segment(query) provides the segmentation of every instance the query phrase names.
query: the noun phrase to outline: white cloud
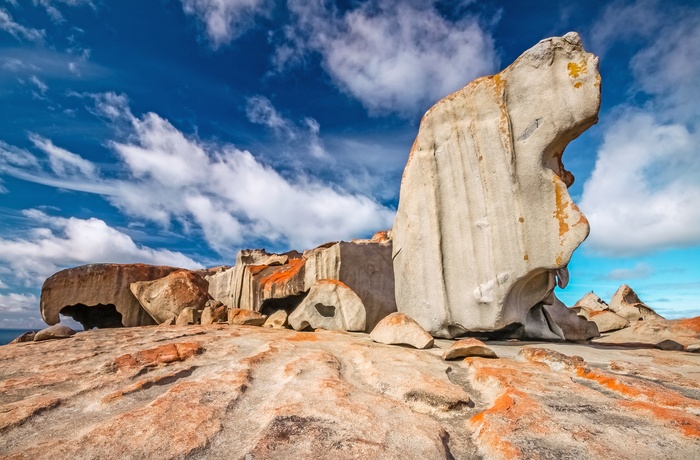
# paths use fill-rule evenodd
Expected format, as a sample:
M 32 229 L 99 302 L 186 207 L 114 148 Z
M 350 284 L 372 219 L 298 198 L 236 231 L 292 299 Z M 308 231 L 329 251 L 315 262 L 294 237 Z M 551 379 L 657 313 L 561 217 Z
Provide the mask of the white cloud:
M 608 280 L 615 281 L 620 281 L 649 278 L 654 272 L 653 268 L 649 263 L 643 262 L 639 262 L 632 268 L 621 268 L 612 270 L 604 277 Z
M 94 8 L 92 0 L 34 0 L 34 5 L 39 5 L 43 7 L 54 22 L 59 23 L 66 21 L 58 8 L 54 5 L 58 4 L 62 4 L 70 6 L 88 5 Z
M 0 279 L 0 289 L 3 289 L 8 287 L 7 284 L 4 283 L 2 279 Z
M 12 275 L 19 281 L 28 286 L 38 285 L 47 277 L 59 270 L 67 267 L 92 263 L 133 263 L 137 262 L 178 266 L 188 268 L 203 268 L 200 264 L 179 252 L 150 248 L 136 244 L 129 236 L 107 225 L 104 221 L 94 218 L 87 219 L 69 218 L 48 215 L 35 209 L 22 212 L 33 224 L 24 237 L 12 239 L 0 238 L 0 262 L 11 269 Z
M 633 91 L 646 93 L 648 101 L 639 108 L 628 103 L 616 108 L 606 128 L 593 173 L 584 185 L 581 207 L 591 223 L 591 234 L 587 246 L 595 251 L 612 255 L 638 255 L 669 248 L 700 244 L 700 152 L 700 110 L 697 105 L 700 95 L 696 77 L 700 72 L 700 49 L 695 45 L 700 39 L 700 10 L 665 8 L 656 2 L 641 1 L 625 7 L 636 11 L 637 19 L 626 24 L 624 14 L 610 31 L 618 33 L 610 39 L 624 39 L 633 32 L 627 31 L 648 16 L 649 28 L 634 33 L 644 44 L 631 60 L 630 66 L 634 76 Z
M 339 88 L 356 98 L 373 114 L 396 113 L 407 116 L 413 116 L 475 78 L 492 72 L 496 69 L 497 60 L 492 38 L 475 17 L 466 15 L 456 22 L 445 19 L 439 13 L 432 2 L 403 2 L 396 0 L 378 0 L 365 3 L 344 13 L 328 8 L 322 0 L 288 0 L 288 6 L 296 22 L 293 27 L 285 28 L 285 42 L 279 44 L 273 63 L 279 71 L 288 65 L 301 62 L 305 53 L 312 51 L 320 53 L 323 66 Z
M 269 0 L 182 0 L 185 13 L 196 16 L 204 25 L 211 44 L 215 48 L 228 43 L 242 34 L 254 25 L 255 16 L 266 14 L 270 4 Z
M 38 310 L 39 304 L 39 300 L 35 295 L 29 294 L 10 293 L 6 295 L 0 294 L 0 313 L 15 313 L 26 312 L 32 310 Z
M 46 153 L 49 157 L 49 161 L 51 168 L 56 175 L 61 178 L 70 177 L 82 177 L 90 179 L 96 178 L 97 174 L 96 167 L 92 163 L 73 153 L 54 145 L 51 141 L 36 134 L 31 133 L 29 136 L 30 141 L 39 149 Z
M 43 41 L 44 35 L 44 31 L 23 26 L 14 21 L 9 13 L 4 9 L 0 7 L 0 30 L 3 30 L 18 39 L 25 39 L 30 41 L 39 42 Z

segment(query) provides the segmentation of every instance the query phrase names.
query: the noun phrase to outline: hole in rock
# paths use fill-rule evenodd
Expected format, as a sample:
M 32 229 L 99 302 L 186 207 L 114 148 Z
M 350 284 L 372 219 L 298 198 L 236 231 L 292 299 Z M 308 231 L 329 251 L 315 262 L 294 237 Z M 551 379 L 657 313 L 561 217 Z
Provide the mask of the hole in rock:
M 326 317 L 334 317 L 336 313 L 336 307 L 334 306 L 325 305 L 320 303 L 315 304 L 315 308 L 321 316 Z
M 268 316 L 280 310 L 285 310 L 289 315 L 303 300 L 307 294 L 306 292 L 296 295 L 292 295 L 282 298 L 273 298 L 263 301 L 260 308 L 260 313 Z
M 122 320 L 122 315 L 116 310 L 116 306 L 111 304 L 105 305 L 100 304 L 93 306 L 88 306 L 81 304 L 64 307 L 60 312 L 61 315 L 65 315 L 82 324 L 85 330 L 96 328 L 108 328 L 123 327 Z

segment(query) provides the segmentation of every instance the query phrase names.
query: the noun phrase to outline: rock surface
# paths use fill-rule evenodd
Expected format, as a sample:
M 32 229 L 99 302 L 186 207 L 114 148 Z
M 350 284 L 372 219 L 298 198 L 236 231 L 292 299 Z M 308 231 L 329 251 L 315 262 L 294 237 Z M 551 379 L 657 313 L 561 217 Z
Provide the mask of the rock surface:
M 69 327 L 63 324 L 55 324 L 57 325 L 50 326 L 40 331 L 35 333 L 33 337 L 33 341 L 36 342 L 55 339 L 61 339 L 68 338 L 76 334 L 76 331 Z
M 632 323 L 640 320 L 663 319 L 663 317 L 657 314 L 653 309 L 642 302 L 632 288 L 624 283 L 616 292 L 610 302 L 610 309 L 614 312 Z
M 561 159 L 565 146 L 596 122 L 600 101 L 600 80 L 597 57 L 584 51 L 577 33 L 543 40 L 521 56 L 500 74 L 478 79 L 437 103 L 424 115 L 403 175 L 398 209 L 393 230 L 393 255 L 398 310 L 412 317 L 434 336 L 453 337 L 467 331 L 483 331 L 500 329 L 516 323 L 525 324 L 529 311 L 550 296 L 555 274 L 562 288 L 568 280 L 567 264 L 573 252 L 589 233 L 588 223 L 567 192 L 574 178 L 563 166 Z
M 370 334 L 372 340 L 379 343 L 393 345 L 409 345 L 415 348 L 422 349 L 432 348 L 434 344 L 434 340 L 432 336 L 415 321 L 408 316 L 402 313 L 397 312 L 389 315 L 380 321 Z
M 454 342 L 449 348 L 444 351 L 442 356 L 444 360 L 450 360 L 468 357 L 474 357 L 497 358 L 496 353 L 479 340 L 472 338 L 466 338 Z
M 192 271 L 186 270 L 177 270 L 162 278 L 150 281 L 140 281 L 131 283 L 130 290 L 142 306 L 158 324 L 163 322 L 173 317 L 178 317 L 185 307 L 197 310 L 203 309 L 209 298 L 207 281 Z
M 558 334 L 562 339 L 575 342 L 587 340 L 601 336 L 596 323 L 588 320 L 578 315 L 573 311 L 568 308 L 554 296 L 554 302 L 550 305 L 544 304 L 543 308 L 555 324 L 549 326 L 550 330 L 558 328 L 561 332 Z
M 420 350 L 374 344 L 366 334 L 331 332 L 310 333 L 223 325 L 208 326 L 108 329 L 77 333 L 71 340 L 22 343 L 0 347 L 0 457 L 11 459 L 172 458 L 205 459 L 376 458 L 387 459 L 430 458 L 545 459 L 696 459 L 700 453 L 700 355 L 682 352 L 596 348 L 573 344 L 521 344 L 513 342 L 488 342 L 501 359 L 470 358 L 447 362 L 441 359 L 443 349 Z M 439 339 L 436 345 L 446 348 L 453 342 Z
M 261 314 L 257 312 L 251 310 L 237 309 L 228 309 L 228 324 L 233 325 L 238 325 L 261 326 L 265 323 L 267 316 Z
M 82 324 L 85 328 L 125 326 L 130 327 L 157 324 L 141 306 L 130 290 L 130 284 L 137 281 L 146 281 L 161 278 L 178 269 L 174 267 L 144 265 L 146 264 L 93 264 L 81 266 L 60 271 L 48 278 L 43 284 L 41 296 L 41 315 L 45 322 L 50 325 L 58 323 L 60 319 L 59 313 L 71 317 Z
M 599 338 L 591 340 L 593 343 L 602 344 L 628 346 L 644 346 L 653 347 L 665 340 L 671 340 L 680 343 L 685 346 L 700 342 L 700 317 L 675 320 L 655 319 L 634 322 L 630 327 L 616 331 L 604 334 Z
M 580 316 L 594 322 L 601 333 L 614 331 L 631 326 L 628 320 L 609 310 L 590 310 L 586 307 L 582 306 L 575 306 L 570 309 Z
M 580 307 L 584 308 L 591 311 L 600 311 L 609 310 L 609 305 L 592 291 L 590 291 L 581 298 L 576 303 L 572 308 L 573 309 Z
M 329 330 L 350 331 L 364 331 L 366 323 L 365 307 L 355 292 L 346 285 L 340 281 L 323 279 L 316 282 L 311 288 L 308 294 L 299 306 L 289 315 L 288 320 L 291 327 L 296 330 L 303 330 L 309 327 L 313 329 L 320 328 Z

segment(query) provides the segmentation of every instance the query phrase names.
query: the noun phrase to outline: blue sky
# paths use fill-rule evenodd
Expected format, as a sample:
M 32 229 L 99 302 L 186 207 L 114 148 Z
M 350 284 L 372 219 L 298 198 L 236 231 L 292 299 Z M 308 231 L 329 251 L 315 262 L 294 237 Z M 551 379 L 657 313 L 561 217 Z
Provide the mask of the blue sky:
M 44 279 L 62 268 L 96 262 L 141 262 L 198 268 L 233 263 L 237 250 L 256 246 L 270 250 L 307 249 L 327 241 L 364 237 L 392 225 L 403 167 L 423 113 L 437 100 L 482 75 L 496 73 L 541 39 L 573 30 L 579 32 L 587 49 L 600 56 L 603 94 L 600 121 L 567 148 L 563 163 L 577 177 L 570 193 L 591 222 L 591 235 L 572 258 L 570 286 L 557 293 L 569 306 L 591 289 L 607 301 L 621 283 L 629 283 L 648 304 L 669 318 L 700 315 L 700 108 L 700 8 L 696 2 L 627 1 L 549 2 L 482 1 L 152 0 L 0 0 L 0 327 L 42 327 L 37 299 Z

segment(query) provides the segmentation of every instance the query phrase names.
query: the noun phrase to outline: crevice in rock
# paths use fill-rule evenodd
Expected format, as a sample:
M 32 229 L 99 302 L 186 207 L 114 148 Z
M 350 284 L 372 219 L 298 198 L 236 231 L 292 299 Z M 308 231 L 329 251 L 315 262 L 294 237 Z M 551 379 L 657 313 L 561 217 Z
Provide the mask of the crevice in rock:
M 292 295 L 281 298 L 272 298 L 264 300 L 260 307 L 260 313 L 269 316 L 277 311 L 282 310 L 289 314 L 301 303 L 308 294 L 308 292 L 304 292 L 297 295 Z
M 115 305 L 111 304 L 104 305 L 100 304 L 91 306 L 87 306 L 83 304 L 75 304 L 77 305 L 66 306 L 60 310 L 60 315 L 67 316 L 82 324 L 85 330 L 89 330 L 95 328 L 110 328 L 123 327 L 122 316 L 117 310 Z

